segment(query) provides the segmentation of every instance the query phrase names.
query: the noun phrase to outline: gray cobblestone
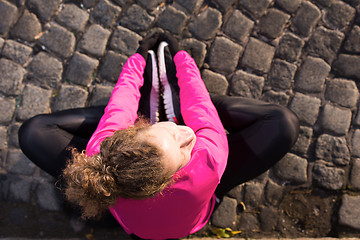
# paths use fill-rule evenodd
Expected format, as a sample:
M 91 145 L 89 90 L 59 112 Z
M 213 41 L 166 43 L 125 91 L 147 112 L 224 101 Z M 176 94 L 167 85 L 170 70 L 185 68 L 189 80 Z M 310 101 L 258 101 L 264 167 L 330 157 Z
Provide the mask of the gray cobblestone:
M 28 78 L 37 82 L 41 85 L 47 87 L 56 88 L 58 85 L 61 79 L 63 69 L 62 64 L 60 61 L 44 52 L 39 52 L 31 61 L 28 66 Z
M 306 92 L 319 92 L 323 91 L 325 79 L 328 75 L 330 71 L 331 67 L 323 60 L 319 58 L 312 57 L 308 56 L 302 65 L 295 79 L 295 89 Z
M 62 0 L 29 0 L 28 3 L 29 7 L 38 15 L 43 22 L 45 22 L 49 21 L 52 16 L 58 11 L 61 1 Z
M 229 18 L 225 25 L 223 29 L 224 33 L 231 37 L 232 38 L 242 43 L 244 43 L 247 41 L 249 33 L 250 33 L 254 26 L 254 22 L 248 18 L 238 10 L 236 9 Z
M 121 25 L 122 25 L 136 32 L 144 31 L 148 29 L 153 22 L 154 22 L 155 18 L 147 13 L 146 10 L 145 10 L 138 5 L 134 4 L 129 7 L 120 21 Z
M 307 154 L 311 141 L 313 133 L 313 132 L 312 128 L 307 127 L 303 126 L 300 126 L 299 136 L 296 143 L 295 144 L 291 150 L 302 155 L 303 156 Z
M 341 208 L 340 206 L 339 215 L 339 223 L 342 225 L 350 227 L 356 229 L 360 230 L 360 218 L 357 217 L 360 215 L 360 209 L 357 207 L 360 203 L 360 196 L 352 196 L 345 194 L 342 199 Z
M 308 36 L 319 20 L 321 16 L 321 13 L 319 9 L 313 4 L 308 1 L 304 1 L 301 5 L 293 20 L 292 29 L 299 33 L 300 35 L 304 36 Z
M 189 29 L 192 34 L 196 37 L 201 40 L 208 40 L 214 37 L 220 28 L 222 24 L 222 18 L 221 14 L 218 10 L 209 7 L 204 11 L 197 15 L 194 21 L 189 25 Z
M 82 1 L 84 5 L 86 8 L 90 8 L 95 7 L 95 5 L 100 1 L 98 0 L 84 0 Z M 124 3 L 129 0 L 116 0 L 114 1 L 118 3 L 118 4 L 124 2 Z
M 22 202 L 29 203 L 30 199 L 30 192 L 32 184 L 32 183 L 27 180 L 17 178 L 16 180 L 12 180 L 9 184 L 9 198 L 7 199 L 12 200 L 18 202 Z
M 0 92 L 1 92 L 7 95 L 16 95 L 20 93 L 20 90 L 25 72 L 25 70 L 19 65 L 11 61 L 1 57 L 0 62 Z
M 327 82 L 326 87 L 325 98 L 341 106 L 346 107 L 353 108 L 356 104 L 359 96 L 359 92 L 354 81 L 351 81 L 343 79 L 332 79 Z
M 0 112 L 2 113 L 0 116 L 0 124 L 7 124 L 11 121 L 15 107 L 15 100 L 6 98 L 0 98 Z
M 115 50 L 123 53 L 127 55 L 131 55 L 135 53 L 139 46 L 139 41 L 143 38 L 139 35 L 127 29 L 120 26 L 118 26 L 114 32 L 111 38 L 110 43 L 110 47 Z
M 336 0 L 317 0 L 315 1 L 322 5 L 326 7 L 332 6 L 330 5 Z
M 40 23 L 38 19 L 35 14 L 31 13 L 27 10 L 25 10 L 23 14 L 18 21 L 14 26 L 11 31 L 11 35 L 16 38 L 19 38 L 28 42 L 32 42 L 36 40 L 35 38 L 41 33 L 42 28 Z
M 360 110 L 357 114 L 357 115 L 354 121 L 354 125 L 358 125 L 359 127 L 360 123 Z
M 5 150 L 7 147 L 8 146 L 6 138 L 7 138 L 7 130 L 6 132 L 7 128 L 4 126 L 0 126 L 0 151 L 3 150 Z M 1 98 L 0 101 L 1 103 Z M 1 193 L 1 189 L 0 191 Z
M 89 103 L 90 106 L 106 106 L 110 98 L 113 88 L 112 86 L 107 86 L 95 85 L 95 86 L 92 91 Z
M 257 209 L 261 202 L 261 200 L 263 192 L 263 186 L 261 185 L 262 184 L 249 182 L 250 183 L 246 183 L 244 187 L 244 202 L 248 209 Z
M 116 82 L 121 72 L 122 68 L 126 61 L 127 61 L 128 57 L 120 54 L 118 54 L 112 51 L 109 51 L 105 56 L 100 71 L 100 76 L 105 79 L 112 82 Z
M 342 54 L 340 54 L 334 64 L 335 64 L 335 67 L 343 76 L 351 78 L 353 77 L 359 79 L 360 79 L 360 67 L 359 69 L 360 63 L 360 56 L 356 55 Z
M 239 60 L 239 58 L 243 50 L 241 46 L 224 37 L 216 37 L 216 38 L 211 47 L 209 55 L 209 64 L 211 68 L 218 72 L 226 74 L 230 74 L 235 70 Z
M 277 56 L 290 62 L 295 62 L 300 56 L 303 47 L 305 43 L 302 39 L 291 33 L 285 33 L 281 38 L 278 46 L 276 50 L 276 54 Z
M 183 30 L 185 26 L 185 24 L 188 18 L 184 12 L 178 10 L 173 7 L 169 6 L 167 6 L 165 10 L 161 13 L 158 19 L 157 25 L 162 28 L 174 34 L 180 34 Z
M 57 55 L 63 58 L 67 58 L 71 56 L 74 50 L 76 40 L 74 35 L 70 32 L 64 28 L 56 24 L 52 24 L 50 28 L 40 37 L 39 42 L 42 44 Z
M 70 29 L 77 32 L 82 32 L 84 29 L 87 22 L 89 18 L 89 14 L 84 10 L 80 9 L 80 8 L 73 4 L 65 4 L 64 7 L 56 17 L 56 21 L 61 24 Z
M 318 159 L 322 159 L 328 162 L 331 162 L 337 165 L 342 165 L 344 166 L 349 164 L 350 160 L 350 153 L 348 148 L 347 145 L 346 139 L 343 137 L 337 137 L 326 134 L 322 134 L 317 140 L 316 144 L 315 153 L 315 154 Z
M 184 7 L 185 7 L 188 12 L 191 13 L 198 11 L 200 7 L 203 2 L 203 0 L 174 0 L 178 3 Z
M 332 132 L 336 134 L 342 135 L 346 134 L 349 128 L 351 122 L 351 118 L 352 114 L 350 109 L 343 109 L 339 108 L 327 103 L 323 109 L 322 113 L 320 114 L 320 118 L 321 126 L 324 130 Z
M 224 95 L 227 93 L 228 85 L 229 85 L 227 79 L 222 75 L 211 71 L 207 69 L 204 69 L 201 73 L 202 77 L 207 89 L 210 93 L 216 93 L 214 94 Z
M 0 34 L 4 34 L 8 32 L 9 29 L 13 24 L 16 18 L 16 16 L 18 12 L 17 7 L 12 4 L 4 0 L 1 0 L 0 3 Z
M 351 187 L 355 189 L 356 190 L 360 190 L 360 159 L 358 158 L 356 159 L 354 159 L 353 164 L 351 169 L 350 180 Z
M 318 27 L 313 33 L 310 39 L 309 40 L 307 50 L 308 54 L 322 58 L 327 62 L 331 64 L 335 58 L 338 51 L 344 38 L 344 34 L 341 32 L 334 30 L 330 30 L 323 27 Z
M 258 18 L 263 15 L 266 9 L 270 4 L 273 1 L 271 0 L 260 0 L 256 1 L 250 0 L 240 0 L 240 5 L 256 18 Z
M 138 2 L 144 7 L 148 10 L 151 10 L 160 4 L 166 1 L 164 0 L 139 0 Z M 122 1 L 125 2 L 124 0 Z
M 101 24 L 106 28 L 108 28 L 112 26 L 115 22 L 121 11 L 121 8 L 113 4 L 109 1 L 105 0 L 100 0 L 100 1 L 95 7 L 91 14 L 91 17 Z
M 260 225 L 259 221 L 257 217 L 254 213 L 243 212 L 240 216 L 239 224 L 239 228 L 242 229 L 243 232 L 259 232 L 260 230 Z
M 52 108 L 53 112 L 68 109 L 80 107 L 84 107 L 87 98 L 88 92 L 83 89 L 79 87 L 70 85 L 62 85 L 57 95 L 55 96 L 54 101 Z
M 276 228 L 279 217 L 279 213 L 278 212 L 275 208 L 271 207 L 264 207 L 261 211 L 259 217 L 261 226 L 261 230 L 265 232 L 270 232 L 272 231 Z
M 95 59 L 88 57 L 87 55 L 76 52 L 75 53 L 71 59 L 68 64 L 66 76 L 67 79 L 76 84 L 84 86 L 88 86 L 88 85 L 91 81 L 93 77 L 93 74 L 99 63 L 99 61 Z
M 212 0 L 212 1 L 218 9 L 221 9 L 221 11 L 226 12 L 233 6 L 237 3 L 237 0 Z
M 21 124 L 17 122 L 13 122 L 8 128 L 8 145 L 11 147 L 19 148 L 18 131 L 21 125 Z
M 263 93 L 262 100 L 270 103 L 277 104 L 287 107 L 289 99 L 289 97 L 286 93 L 282 92 L 278 92 L 273 90 L 270 90 Z
M 290 109 L 294 111 L 298 117 L 300 121 L 301 121 L 309 125 L 314 125 L 316 121 L 318 116 L 319 110 L 321 104 L 321 100 L 315 97 L 309 96 L 299 93 L 295 93 L 295 95 L 293 99 L 290 104 Z
M 105 29 L 99 25 L 95 24 L 92 24 L 87 30 L 80 41 L 79 46 L 80 49 L 88 53 L 97 57 L 100 57 L 104 54 L 106 46 L 108 39 L 109 38 L 111 33 L 109 30 Z
M 342 29 L 348 25 L 354 18 L 355 16 L 356 10 L 347 4 L 341 1 L 336 1 L 326 10 L 325 17 L 324 16 L 326 26 L 332 29 Z
M 264 195 L 265 195 L 265 199 L 274 206 L 278 206 L 283 196 L 283 189 L 281 186 L 270 180 L 269 179 L 266 185 Z
M 270 38 L 276 38 L 282 33 L 285 26 L 289 20 L 291 16 L 275 8 L 270 8 L 272 9 L 268 9 L 267 13 L 260 19 L 259 26 L 259 32 L 264 35 Z
M 1 50 L 5 42 L 5 40 L 4 39 L 0 37 L 0 52 L 1 54 Z
M 12 60 L 21 65 L 24 65 L 27 61 L 29 57 L 32 52 L 32 48 L 29 47 L 25 45 L 12 40 L 7 40 L 5 43 L 5 44 L 2 51 L 2 55 Z
M 258 99 L 260 98 L 263 89 L 264 83 L 264 78 L 259 76 L 244 72 L 245 71 L 239 70 L 235 72 L 235 73 L 231 79 L 230 84 L 230 95 L 235 96 L 240 96 Z
M 274 47 L 255 38 L 250 38 L 250 39 L 245 49 L 242 59 L 242 64 L 246 67 L 248 67 L 263 73 L 267 73 L 270 69 L 271 65 L 271 62 L 274 56 L 275 51 Z
M 279 59 L 275 59 L 273 62 L 268 76 L 268 80 L 269 80 L 272 87 L 283 89 L 289 89 L 291 86 L 292 81 L 295 75 L 295 73 L 297 69 L 296 65 L 287 62 Z
M 36 191 L 37 201 L 40 207 L 46 210 L 53 211 L 58 211 L 62 209 L 62 203 L 59 197 L 58 195 L 57 197 L 55 186 L 51 184 L 43 183 L 45 184 L 39 184 Z
M 6 170 L 10 173 L 24 175 L 30 176 L 34 173 L 36 166 L 29 160 L 27 158 L 21 151 L 22 150 L 14 149 L 10 149 L 7 156 L 6 163 Z
M 276 4 L 278 4 L 281 8 L 290 13 L 294 13 L 299 7 L 302 1 L 303 0 L 275 0 Z
M 345 43 L 345 50 L 349 52 L 360 53 L 360 40 L 359 42 L 360 36 L 360 27 L 356 25 L 355 25 L 351 31 L 351 32 L 348 38 Z
M 180 44 L 181 48 L 188 52 L 193 58 L 200 69 L 202 65 L 203 65 L 207 51 L 206 50 L 206 44 L 205 44 L 202 42 L 193 38 L 188 38 L 190 39 L 185 39 L 181 41 L 180 40 Z
M 284 181 L 288 181 L 294 184 L 303 184 L 307 182 L 307 168 L 308 164 L 307 160 L 296 155 L 289 153 L 275 165 L 273 169 L 275 175 Z
M 352 137 L 352 155 L 356 157 L 360 157 L 360 131 L 358 128 L 354 133 Z
M 224 197 L 222 201 L 218 207 L 214 212 L 212 215 L 212 223 L 216 226 L 224 228 L 229 227 L 231 227 L 230 228 L 234 226 L 236 221 L 236 214 L 237 201 L 234 199 L 228 197 Z
M 345 171 L 343 169 L 332 167 L 327 166 L 321 163 L 316 163 L 314 166 L 312 171 L 313 175 L 313 184 L 326 189 L 331 190 L 340 190 L 344 184 Z
M 27 86 L 26 84 L 22 93 L 22 98 L 20 106 L 18 109 L 17 114 L 17 119 L 20 120 L 25 120 L 38 114 L 47 113 L 49 108 L 49 100 L 51 95 L 51 91 L 27 84 Z

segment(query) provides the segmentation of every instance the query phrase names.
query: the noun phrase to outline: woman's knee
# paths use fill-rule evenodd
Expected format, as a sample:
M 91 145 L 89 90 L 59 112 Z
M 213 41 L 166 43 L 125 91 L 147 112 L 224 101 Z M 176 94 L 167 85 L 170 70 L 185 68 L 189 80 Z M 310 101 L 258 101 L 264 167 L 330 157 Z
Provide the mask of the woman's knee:
M 44 129 L 47 125 L 47 120 L 46 115 L 37 115 L 27 120 L 23 123 L 19 129 L 18 133 L 18 137 L 20 146 L 22 149 L 27 147 L 27 146 L 31 145 L 31 143 L 35 141 L 41 133 L 42 129 Z

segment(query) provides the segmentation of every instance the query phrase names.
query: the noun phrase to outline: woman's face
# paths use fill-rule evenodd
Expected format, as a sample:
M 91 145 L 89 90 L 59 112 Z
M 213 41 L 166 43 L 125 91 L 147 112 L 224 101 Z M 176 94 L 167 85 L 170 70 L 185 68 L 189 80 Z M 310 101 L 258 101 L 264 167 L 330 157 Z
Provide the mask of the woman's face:
M 166 169 L 171 173 L 175 173 L 183 167 L 188 163 L 191 157 L 191 152 L 194 146 L 196 141 L 196 137 L 192 129 L 186 126 L 181 126 L 171 122 L 160 122 L 153 125 L 145 132 L 143 136 L 144 140 L 149 142 L 153 144 L 159 148 L 163 152 L 164 158 L 164 164 Z

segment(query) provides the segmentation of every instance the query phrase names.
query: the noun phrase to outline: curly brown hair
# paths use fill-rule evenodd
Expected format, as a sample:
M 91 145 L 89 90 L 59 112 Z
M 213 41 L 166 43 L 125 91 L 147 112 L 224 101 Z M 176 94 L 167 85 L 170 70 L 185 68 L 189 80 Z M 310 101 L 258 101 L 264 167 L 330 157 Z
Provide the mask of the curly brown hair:
M 144 120 L 140 120 L 134 126 L 127 129 L 117 131 L 111 136 L 105 139 L 101 144 L 100 153 L 88 157 L 85 152 L 79 152 L 75 149 L 72 149 L 72 158 L 68 163 L 63 172 L 63 176 L 66 182 L 65 194 L 68 200 L 81 206 L 83 211 L 83 217 L 88 218 L 95 217 L 99 215 L 111 206 L 115 204 L 119 196 L 123 198 L 142 199 L 149 198 L 162 191 L 170 182 L 172 175 L 164 169 L 161 159 L 162 155 L 161 151 L 156 147 L 150 143 L 139 140 L 138 136 L 149 128 L 150 124 Z

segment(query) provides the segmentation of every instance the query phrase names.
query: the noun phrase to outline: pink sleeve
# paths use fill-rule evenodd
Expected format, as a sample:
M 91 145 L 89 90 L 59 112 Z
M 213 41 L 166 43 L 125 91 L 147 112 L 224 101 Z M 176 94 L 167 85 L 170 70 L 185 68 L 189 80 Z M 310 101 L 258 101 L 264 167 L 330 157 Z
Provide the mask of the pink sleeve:
M 217 111 L 212 102 L 195 62 L 188 53 L 184 51 L 179 51 L 174 57 L 174 61 L 176 66 L 178 82 L 180 89 L 180 101 L 181 111 L 185 124 L 194 130 L 197 137 L 197 141 L 202 141 L 207 147 L 209 149 L 218 173 L 221 178 L 226 166 L 228 154 L 228 145 L 226 133 L 218 115 Z
M 86 149 L 87 155 L 90 156 L 100 151 L 100 144 L 105 138 L 112 135 L 115 131 L 126 128 L 133 125 L 138 116 L 137 115 L 138 105 L 140 97 L 140 92 L 139 90 L 143 84 L 143 74 L 146 63 L 144 58 L 139 54 L 135 54 L 129 58 L 123 67 L 118 80 L 113 90 L 109 101 L 105 109 L 104 114 L 101 119 L 96 130 L 93 134 L 88 143 Z

